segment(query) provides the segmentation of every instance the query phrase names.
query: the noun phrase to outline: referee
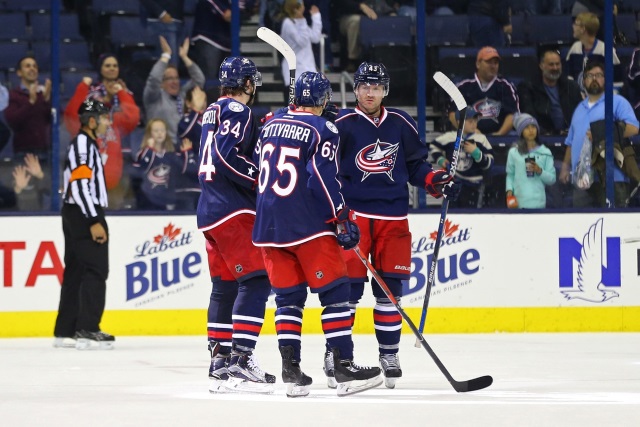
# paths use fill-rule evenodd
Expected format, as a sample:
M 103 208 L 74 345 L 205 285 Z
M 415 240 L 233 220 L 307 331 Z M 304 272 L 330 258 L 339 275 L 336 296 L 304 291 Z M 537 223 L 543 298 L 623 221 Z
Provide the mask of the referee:
M 102 332 L 99 326 L 105 305 L 106 281 L 109 272 L 108 261 L 108 229 L 103 208 L 107 208 L 107 192 L 101 156 L 96 141 L 96 134 L 103 134 L 110 124 L 109 110 L 102 102 L 92 99 L 86 99 L 81 105 L 78 111 L 81 127 L 80 131 L 69 147 L 64 172 L 65 187 L 62 211 L 63 229 L 65 241 L 65 265 L 58 313 L 54 331 L 54 347 L 71 347 L 74 343 L 76 349 L 83 350 L 96 346 L 100 349 L 112 349 L 115 339 L 112 335 Z

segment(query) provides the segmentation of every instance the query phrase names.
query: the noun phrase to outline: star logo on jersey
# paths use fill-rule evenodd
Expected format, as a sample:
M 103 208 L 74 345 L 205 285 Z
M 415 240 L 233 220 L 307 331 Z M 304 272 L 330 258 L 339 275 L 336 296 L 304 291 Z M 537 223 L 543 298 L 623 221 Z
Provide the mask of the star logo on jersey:
M 488 119 L 492 120 L 497 123 L 499 123 L 499 117 L 501 109 L 501 102 L 492 99 L 486 98 L 474 103 L 473 107 L 480 115 L 477 120 L 483 120 Z
M 254 172 L 257 172 L 251 167 L 250 166 L 247 172 L 247 174 L 251 177 L 253 177 Z
M 391 144 L 382 142 L 378 139 L 376 142 L 365 147 L 361 150 L 356 157 L 356 164 L 359 169 L 364 172 L 361 182 L 363 181 L 371 174 L 377 174 L 384 173 L 393 181 L 392 173 L 394 168 L 399 148 L 399 144 Z

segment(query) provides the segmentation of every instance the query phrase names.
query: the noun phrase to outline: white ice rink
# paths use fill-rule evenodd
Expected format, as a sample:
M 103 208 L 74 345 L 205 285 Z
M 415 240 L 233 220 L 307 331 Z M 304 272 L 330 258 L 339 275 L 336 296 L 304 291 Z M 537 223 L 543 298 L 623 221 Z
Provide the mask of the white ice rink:
M 303 370 L 315 379 L 311 394 L 308 398 L 287 399 L 281 382 L 274 395 L 212 395 L 207 390 L 208 355 L 205 337 L 118 337 L 114 351 L 84 351 L 52 348 L 52 339 L 0 339 L 0 425 L 7 427 L 30 426 L 228 426 L 430 426 L 599 426 L 640 426 L 640 333 L 566 334 L 537 334 L 428 335 L 427 340 L 456 380 L 465 380 L 488 374 L 493 376 L 494 384 L 486 390 L 459 394 L 454 391 L 423 348 L 413 348 L 414 335 L 404 335 L 400 354 L 404 375 L 394 390 L 380 388 L 340 399 L 326 385 L 322 371 L 323 339 L 320 335 L 303 336 Z M 256 353 L 262 367 L 280 379 L 280 360 L 275 336 L 262 336 Z M 378 357 L 374 335 L 356 335 L 356 362 L 373 365 Z

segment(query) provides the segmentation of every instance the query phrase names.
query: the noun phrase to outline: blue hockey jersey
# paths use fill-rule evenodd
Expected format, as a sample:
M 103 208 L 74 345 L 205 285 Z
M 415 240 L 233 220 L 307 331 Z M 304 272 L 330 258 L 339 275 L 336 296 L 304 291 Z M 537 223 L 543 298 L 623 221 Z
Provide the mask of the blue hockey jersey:
M 257 138 L 257 131 L 250 108 L 243 104 L 229 97 L 221 97 L 207 108 L 202 118 L 202 132 L 200 140 L 200 157 L 199 180 L 202 191 L 198 202 L 197 213 L 198 228 L 203 231 L 213 228 L 234 216 L 243 213 L 255 214 L 255 192 L 254 187 L 258 171 L 251 157 Z
M 369 117 L 359 109 L 342 109 L 336 121 L 336 125 L 339 130 L 341 140 L 339 157 L 340 167 L 340 178 L 343 188 L 342 192 L 349 207 L 357 212 L 373 217 L 381 218 L 404 217 L 408 214 L 409 200 L 408 182 L 417 187 L 424 188 L 426 175 L 432 170 L 431 166 L 426 160 L 428 156 L 428 146 L 420 140 L 414 120 L 404 111 L 383 106 L 380 117 L 375 120 Z
M 286 114 L 278 116 L 268 121 L 261 131 L 258 143 L 260 147 L 260 170 L 257 201 L 257 214 L 253 232 L 253 241 L 256 246 L 273 246 L 282 247 L 296 245 L 324 235 L 335 235 L 335 227 L 329 223 L 344 206 L 344 201 L 340 189 L 340 184 L 337 176 L 338 164 L 336 156 L 340 140 L 336 126 L 323 118 L 304 111 L 291 111 Z

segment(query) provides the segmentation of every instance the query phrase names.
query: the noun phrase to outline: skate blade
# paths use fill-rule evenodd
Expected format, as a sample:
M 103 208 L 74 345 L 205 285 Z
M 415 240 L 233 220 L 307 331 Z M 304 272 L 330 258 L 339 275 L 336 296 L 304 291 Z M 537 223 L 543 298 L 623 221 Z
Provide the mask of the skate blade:
M 76 346 L 76 340 L 71 338 L 55 338 L 54 340 L 53 347 L 56 348 L 75 348 Z
M 327 377 L 327 384 L 328 388 L 335 389 L 337 388 L 338 384 L 334 377 Z
M 396 384 L 397 378 L 385 378 L 384 383 L 385 383 L 385 387 L 390 389 L 394 389 Z
M 225 387 L 227 380 L 215 379 L 210 379 L 209 388 L 209 392 L 214 394 L 219 393 L 226 393 L 227 391 Z
M 75 348 L 78 350 L 84 351 L 85 350 L 113 350 L 114 346 L 114 342 L 98 342 L 87 339 L 79 339 L 76 341 Z
M 287 383 L 286 395 L 291 398 L 304 397 L 308 396 L 310 392 L 310 386 L 306 386 L 298 385 L 294 383 Z
M 356 380 L 337 384 L 337 396 L 342 397 L 352 395 L 358 393 L 380 386 L 383 382 L 382 376 L 378 376 L 367 380 Z
M 228 392 L 239 393 L 272 394 L 273 394 L 274 390 L 274 384 L 268 383 L 260 383 L 254 382 L 239 378 L 230 377 L 224 384 L 224 387 Z

